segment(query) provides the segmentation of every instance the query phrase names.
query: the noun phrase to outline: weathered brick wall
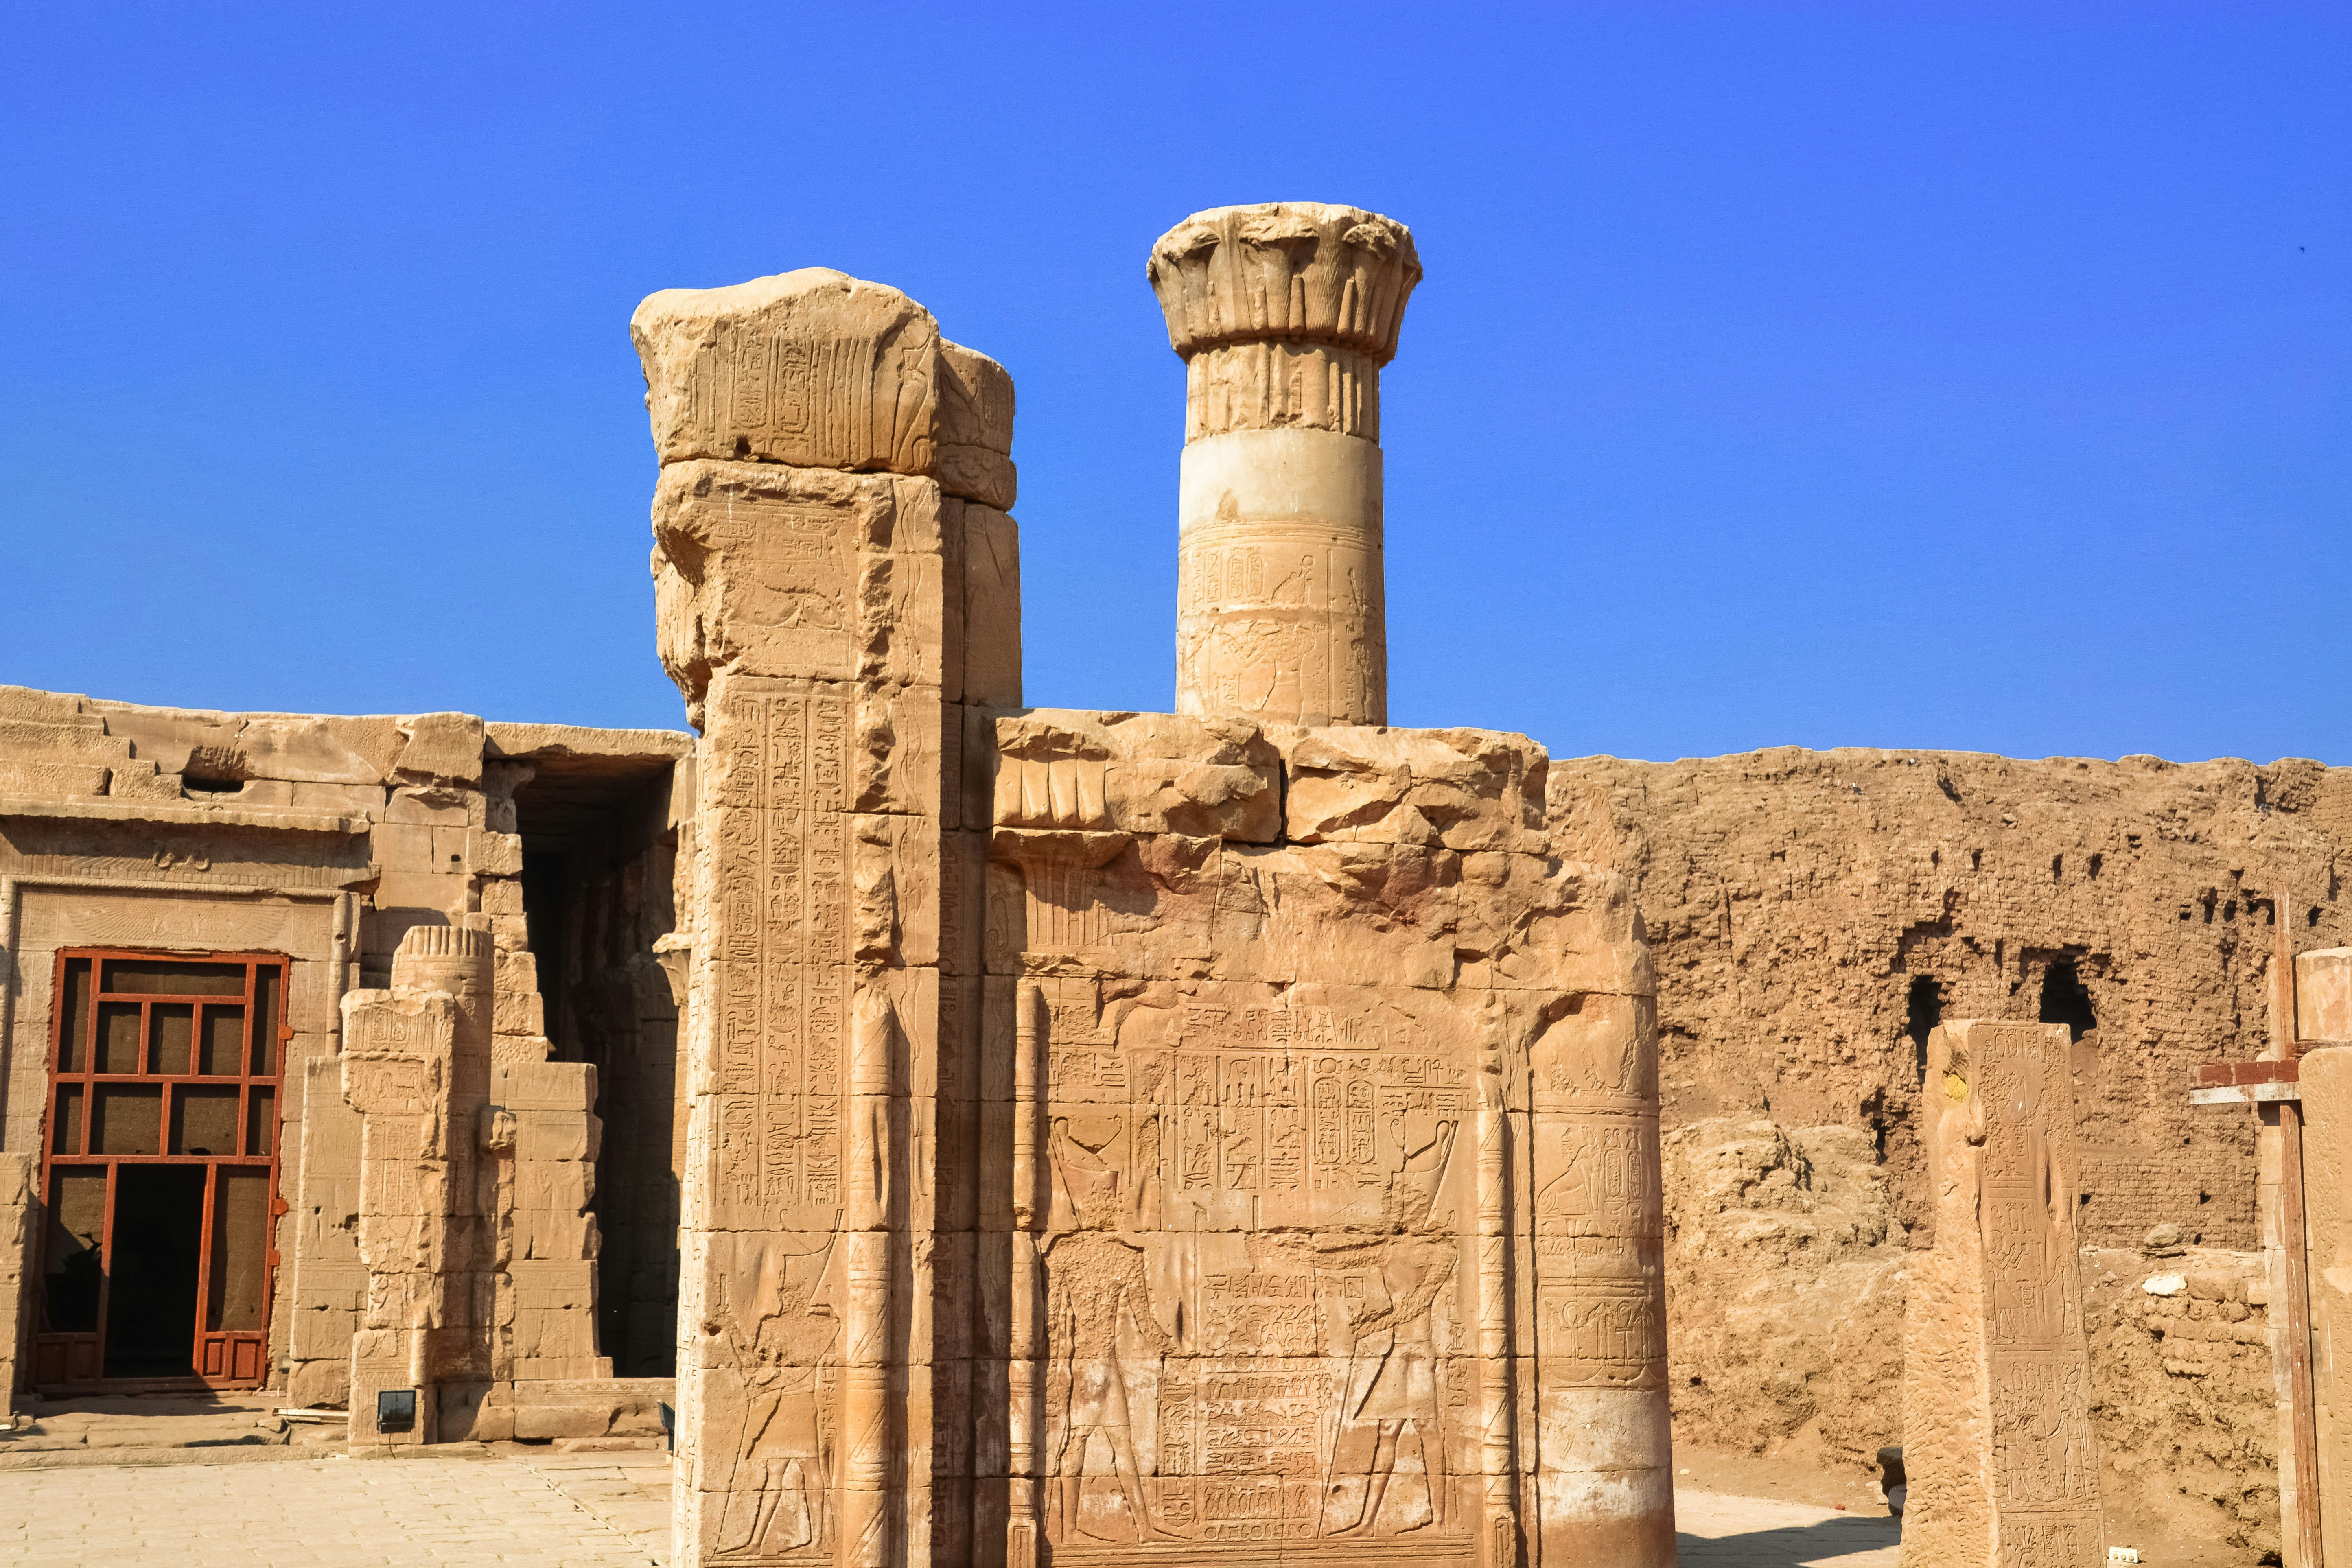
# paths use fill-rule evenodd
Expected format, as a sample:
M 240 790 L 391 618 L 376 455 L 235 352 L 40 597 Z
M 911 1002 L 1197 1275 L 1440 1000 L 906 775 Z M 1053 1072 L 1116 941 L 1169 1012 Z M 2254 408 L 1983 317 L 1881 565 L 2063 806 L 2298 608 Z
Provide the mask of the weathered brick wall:
M 2352 771 L 2305 762 L 2023 761 L 1955 752 L 1788 749 L 1660 764 L 1593 757 L 1555 762 L 1549 781 L 1554 824 L 1568 850 L 1625 874 L 1643 913 L 1658 965 L 1663 1109 L 1670 1155 L 1690 1173 L 1669 1183 L 1669 1284 L 1721 1277 L 1727 1237 L 1746 1272 L 1728 1315 L 1675 1291 L 1669 1342 L 1678 1436 L 1849 1461 L 1901 1432 L 1895 1381 L 1849 1374 L 1901 1364 L 1898 1247 L 1929 1245 L 1924 1171 L 1914 1129 L 1926 1027 L 1936 1016 L 2067 1022 L 2074 1026 L 2082 1242 L 2095 1307 L 2091 1356 L 2113 1506 L 2254 1552 L 2275 1540 L 2272 1417 L 2258 1301 L 2145 1296 L 2142 1278 L 2178 1264 L 2137 1251 L 2151 1226 L 2170 1221 L 2216 1278 L 2255 1270 L 2253 1111 L 2188 1105 L 2199 1065 L 2257 1054 L 2266 1039 L 2274 892 L 2284 879 L 2297 952 L 2347 943 L 2336 858 L 2352 841 Z M 1779 1140 L 1804 1151 L 1841 1126 L 1862 1135 L 1891 1211 L 1889 1241 L 1869 1247 L 1870 1223 L 1826 1246 L 1764 1245 L 1799 1211 L 1870 1212 L 1869 1181 L 1783 1152 L 1730 1186 L 1705 1173 Z M 1891 1310 L 1869 1310 L 1883 1284 L 1895 1293 Z
M 1959 753 L 1780 749 L 1719 759 L 1649 763 L 1599 757 L 1555 763 L 1549 779 L 1555 812 L 1581 852 L 1631 878 L 1659 959 L 1666 1123 L 1741 1111 L 1799 1126 L 1840 1123 L 1866 1129 L 1881 1146 L 1904 1223 L 1924 1219 L 1913 1121 L 1924 1029 L 1912 1004 L 1916 986 L 1933 984 L 1943 1016 L 2065 1021 L 2071 1005 L 2089 1008 L 2074 1053 L 2084 1169 L 2080 1222 L 2086 1243 L 2129 1244 L 2164 1220 L 2207 1247 L 2252 1246 L 2252 1112 L 2189 1109 L 2185 1093 L 2200 1063 L 2255 1053 L 2264 1036 L 2273 883 L 2287 877 L 2298 951 L 2346 941 L 2334 870 L 2340 845 L 2352 841 L 2352 772 L 2305 763 L 2018 760 Z

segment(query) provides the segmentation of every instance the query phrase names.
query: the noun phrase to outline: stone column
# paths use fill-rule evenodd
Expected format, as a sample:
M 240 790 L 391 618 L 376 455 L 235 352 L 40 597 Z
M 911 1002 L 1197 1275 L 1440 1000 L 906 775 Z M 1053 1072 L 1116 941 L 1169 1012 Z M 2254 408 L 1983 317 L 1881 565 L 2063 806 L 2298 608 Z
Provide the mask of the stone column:
M 2074 1215 L 2078 1186 L 2068 1031 L 2063 1026 L 1970 1021 L 1944 1024 L 1930 1036 L 1923 1110 L 1936 1223 L 1934 1248 L 1914 1257 L 1906 1313 L 1904 1392 L 1906 1558 L 1975 1568 L 2094 1568 L 2106 1558 Z
M 1180 714 L 1244 714 L 1309 725 L 1387 722 L 1379 372 L 1396 352 L 1406 300 L 1422 273 L 1409 230 L 1392 220 L 1352 207 L 1307 202 L 1218 208 L 1190 216 L 1154 243 L 1147 270 L 1188 374 L 1187 426 L 1180 483 L 1181 553 L 1176 709 Z
M 1629 1568 L 1670 1568 L 1675 1560 L 1664 1282 L 1664 1231 L 1654 984 L 1637 925 L 1612 947 L 1596 985 L 1540 1032 L 1528 1051 L 1533 1324 L 1520 1353 L 1533 1355 L 1537 1407 L 1533 1562 L 1608 1563 Z
M 462 961 L 487 973 L 491 943 L 486 933 L 419 926 L 406 933 L 394 958 L 394 989 L 349 992 L 343 999 L 342 1097 L 360 1119 L 359 1256 L 366 1270 L 365 1300 L 350 1349 L 350 1440 L 356 1450 L 418 1446 L 434 1440 L 437 1423 L 436 1345 L 448 1331 L 454 1285 L 453 1273 L 454 1149 L 464 1146 L 472 1127 L 452 1128 L 453 1067 L 464 1008 L 447 988 L 417 986 L 416 956 L 431 948 L 436 970 Z M 378 1394 L 401 1389 L 415 1391 L 414 1418 L 405 1430 L 386 1431 L 378 1425 Z
M 2352 1560 L 2352 1508 L 2326 1501 L 2344 1495 L 2345 1478 L 2352 1472 L 2352 1370 L 2333 1354 L 2340 1330 L 2352 1336 L 2352 948 L 2309 952 L 2295 957 L 2297 1039 L 2306 1046 L 2298 1064 L 2304 1131 L 2304 1203 L 2306 1224 L 2313 1383 L 2318 1452 L 2322 1543 L 2326 1559 Z M 2290 1563 L 2299 1552 L 2291 1513 L 2284 1535 Z M 2288 1316 L 2274 1294 L 2271 1317 L 2283 1321 Z
M 37 1210 L 38 1155 L 11 1152 L 0 1153 L 0 1417 L 14 1412 L 19 1384 L 26 1381 L 24 1353 L 30 1317 L 27 1289 L 35 1254 L 33 1219 Z
M 404 935 L 393 959 L 391 980 L 394 997 L 446 994 L 454 1005 L 446 1108 L 446 1200 L 441 1303 L 427 1351 L 427 1376 L 435 1383 L 478 1383 L 495 1376 L 491 1353 L 498 1273 L 494 1180 L 487 1194 L 481 1181 L 485 1161 L 478 1135 L 479 1117 L 490 1098 L 498 950 L 489 931 L 459 927 L 415 927 Z
M 688 994 L 683 1068 L 689 1115 L 681 1226 L 680 1345 L 673 1563 L 828 1559 L 845 1568 L 887 1568 L 969 1556 L 969 1337 L 934 1309 L 971 1310 L 971 1206 L 946 1176 L 970 1160 L 971 991 L 980 972 L 964 914 L 982 862 L 982 836 L 960 821 L 965 705 L 1018 702 L 1017 543 L 1010 517 L 1012 383 L 993 363 L 944 341 L 929 314 L 901 292 L 813 268 L 726 289 L 655 294 L 633 318 L 661 468 L 653 510 L 660 653 L 699 728 Z M 965 1467 L 963 1477 L 937 1475 L 942 1452 Z

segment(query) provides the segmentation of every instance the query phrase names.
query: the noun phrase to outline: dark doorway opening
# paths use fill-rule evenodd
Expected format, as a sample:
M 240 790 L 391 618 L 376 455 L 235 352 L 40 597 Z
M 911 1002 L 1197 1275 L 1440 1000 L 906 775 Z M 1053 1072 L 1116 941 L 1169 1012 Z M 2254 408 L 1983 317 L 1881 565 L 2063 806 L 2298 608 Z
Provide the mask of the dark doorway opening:
M 107 1312 L 104 1375 L 109 1378 L 184 1378 L 195 1376 L 194 1334 L 202 1264 L 206 1171 L 202 1165 L 124 1164 L 117 1171 L 110 1285 Z
M 654 943 L 678 925 L 673 897 L 677 813 L 691 802 L 671 795 L 677 773 L 676 754 L 534 753 L 525 757 L 533 773 L 515 788 L 516 827 L 522 839 L 522 893 L 547 1036 L 556 1060 L 590 1062 L 597 1068 L 595 1112 L 604 1126 L 592 1204 L 598 1236 L 597 1346 L 624 1377 L 675 1374 L 679 1258 L 677 1234 L 684 1122 L 679 1097 L 677 1005 Z
M 1927 1060 L 1927 1043 L 1930 1032 L 1940 1024 L 1943 1003 L 1940 984 L 1931 976 L 1923 975 L 1913 978 L 1908 990 L 1906 1032 L 1915 1047 L 1915 1068 L 1919 1080 L 1924 1082 Z
M 2079 1043 L 2086 1034 L 2098 1027 L 2088 990 L 2082 983 L 2074 962 L 2070 958 L 2053 959 L 2045 970 L 2037 1020 L 2045 1024 L 2064 1023 L 2070 1030 L 2070 1041 Z

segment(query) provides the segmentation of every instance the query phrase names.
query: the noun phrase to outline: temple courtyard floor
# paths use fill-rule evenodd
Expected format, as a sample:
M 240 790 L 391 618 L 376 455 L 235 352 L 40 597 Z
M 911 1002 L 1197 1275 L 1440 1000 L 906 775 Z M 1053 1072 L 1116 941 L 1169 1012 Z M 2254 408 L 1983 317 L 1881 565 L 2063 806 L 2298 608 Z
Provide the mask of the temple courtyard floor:
M 244 1448 L 193 1463 L 184 1451 L 142 1451 L 133 1463 L 90 1463 L 110 1456 L 95 1450 L 23 1468 L 30 1454 L 0 1470 L 0 1562 L 105 1565 L 186 1564 L 205 1568 L 373 1568 L 376 1565 L 498 1565 L 501 1568 L 640 1568 L 666 1561 L 669 1460 L 659 1452 L 496 1453 L 457 1444 L 433 1458 L 386 1461 L 302 1457 L 300 1448 Z M 1893 1568 L 1899 1559 L 1895 1521 L 1787 1500 L 1687 1490 L 1677 1495 L 1682 1563 L 1693 1568 Z

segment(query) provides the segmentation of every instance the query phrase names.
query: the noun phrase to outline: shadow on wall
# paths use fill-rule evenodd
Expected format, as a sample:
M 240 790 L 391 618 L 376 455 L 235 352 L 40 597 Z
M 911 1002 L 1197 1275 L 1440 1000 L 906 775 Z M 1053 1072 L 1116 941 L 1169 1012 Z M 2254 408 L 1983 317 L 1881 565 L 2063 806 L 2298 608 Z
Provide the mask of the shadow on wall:
M 532 934 L 545 1026 L 556 1059 L 594 1064 L 602 1132 L 592 1205 L 598 1228 L 598 1343 L 621 1376 L 674 1376 L 678 1263 L 677 1235 L 684 1129 L 677 1089 L 678 1007 L 653 943 L 676 928 L 675 873 L 678 814 L 691 809 L 670 756 L 534 757 L 532 778 L 516 790 L 518 826 L 523 841 L 523 897 Z

